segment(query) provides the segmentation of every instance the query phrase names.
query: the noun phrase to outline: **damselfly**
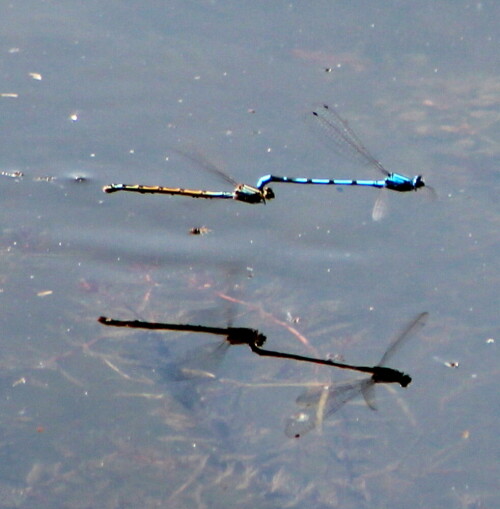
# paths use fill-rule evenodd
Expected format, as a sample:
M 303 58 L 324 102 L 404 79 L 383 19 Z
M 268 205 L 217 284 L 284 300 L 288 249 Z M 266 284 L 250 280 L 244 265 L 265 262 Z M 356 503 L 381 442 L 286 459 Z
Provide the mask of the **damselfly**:
M 285 433 L 288 437 L 297 438 L 314 429 L 318 424 L 341 408 L 346 403 L 361 393 L 370 408 L 375 409 L 373 388 L 376 383 L 398 383 L 403 387 L 407 387 L 411 382 L 411 377 L 403 372 L 383 366 L 387 361 L 405 341 L 424 326 L 429 313 L 424 312 L 419 315 L 407 325 L 391 344 L 377 365 L 372 367 L 350 365 L 329 360 L 314 359 L 306 357 L 266 351 L 254 346 L 254 350 L 260 350 L 259 355 L 266 355 L 276 357 L 292 359 L 320 364 L 367 373 L 371 373 L 372 377 L 307 391 L 298 397 L 296 403 L 304 408 L 299 412 L 294 414 L 287 419 Z
M 133 192 L 143 194 L 162 194 L 188 196 L 194 198 L 217 199 L 231 199 L 252 204 L 263 203 L 274 198 L 275 196 L 272 190 L 264 184 L 259 188 L 245 184 L 239 184 L 203 156 L 195 153 L 186 153 L 177 151 L 184 157 L 196 163 L 211 172 L 218 175 L 235 187 L 232 192 L 202 190 L 181 188 L 174 188 L 162 186 L 133 185 L 125 184 L 111 184 L 103 187 L 103 192 L 110 193 L 121 191 Z
M 401 192 L 416 191 L 425 186 L 424 179 L 420 174 L 411 178 L 399 173 L 390 173 L 383 166 L 368 150 L 348 124 L 335 110 L 324 105 L 311 113 L 314 118 L 327 134 L 331 142 L 332 149 L 341 155 L 347 156 L 362 164 L 371 166 L 384 175 L 384 179 L 376 180 L 342 179 L 309 178 L 301 177 L 287 177 L 271 175 L 266 175 L 260 178 L 257 184 L 257 189 L 263 189 L 271 182 L 276 182 L 300 184 L 310 184 L 344 186 L 362 186 L 388 189 Z M 375 219 L 380 219 L 383 214 L 381 204 L 378 204 L 379 210 L 377 210 L 377 203 L 373 215 Z

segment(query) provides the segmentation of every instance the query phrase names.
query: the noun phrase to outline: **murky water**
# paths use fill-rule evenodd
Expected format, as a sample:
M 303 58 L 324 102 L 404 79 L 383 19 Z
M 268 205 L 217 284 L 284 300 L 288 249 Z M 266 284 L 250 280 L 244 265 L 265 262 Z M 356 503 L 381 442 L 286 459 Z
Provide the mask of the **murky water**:
M 26 1 L 2 6 L 0 118 L 2 133 L 0 192 L 2 199 L 0 292 L 2 333 L 0 423 L 0 507 L 10 507 L 398 507 L 493 507 L 498 497 L 496 365 L 498 286 L 498 70 L 494 66 L 498 11 L 495 2 L 401 5 L 323 2 L 312 6 L 290 3 L 170 2 L 66 3 L 62 5 Z M 389 170 L 423 175 L 439 197 L 429 201 L 422 192 L 388 196 L 390 212 L 384 222 L 372 223 L 370 216 L 379 191 L 274 184 L 276 199 L 264 205 L 163 196 L 102 193 L 102 185 L 119 182 L 231 191 L 231 187 L 177 153 L 192 148 L 210 158 L 240 182 L 254 184 L 265 173 L 311 177 L 380 178 L 337 157 L 309 128 L 303 118 L 319 100 L 335 105 Z M 400 327 L 423 310 L 431 314 L 426 328 L 403 347 L 389 363 L 414 377 L 409 388 L 376 386 L 378 412 L 371 411 L 361 397 L 352 400 L 314 431 L 296 441 L 284 435 L 285 420 L 298 409 L 295 400 L 308 386 L 349 380 L 349 373 L 289 361 L 256 357 L 246 346 L 221 347 L 221 337 L 182 332 L 157 332 L 105 327 L 96 321 L 102 315 L 120 319 L 255 328 L 267 336 L 267 348 L 322 357 L 337 356 L 352 364 L 374 365 Z M 207 228 L 204 235 L 190 235 L 191 228 Z

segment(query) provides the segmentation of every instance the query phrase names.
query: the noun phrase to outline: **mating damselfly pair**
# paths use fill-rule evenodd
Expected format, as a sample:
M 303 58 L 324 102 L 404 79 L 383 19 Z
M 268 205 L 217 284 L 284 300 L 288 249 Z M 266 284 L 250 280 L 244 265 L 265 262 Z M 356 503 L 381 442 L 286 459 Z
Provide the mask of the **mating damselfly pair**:
M 422 175 L 408 177 L 402 174 L 388 172 L 380 162 L 371 154 L 345 120 L 333 109 L 326 105 L 319 108 L 312 112 L 312 117 L 328 136 L 332 149 L 340 155 L 344 155 L 357 162 L 372 167 L 385 176 L 377 180 L 349 179 L 337 179 L 281 176 L 269 174 L 259 178 L 256 185 L 239 184 L 233 179 L 225 174 L 214 165 L 200 156 L 185 155 L 211 171 L 220 175 L 234 186 L 233 191 L 229 192 L 139 185 L 113 184 L 105 186 L 103 190 L 108 193 L 120 191 L 134 192 L 144 194 L 160 194 L 181 195 L 195 198 L 218 199 L 232 199 L 252 204 L 263 203 L 276 197 L 273 191 L 269 186 L 270 182 L 314 185 L 353 186 L 370 187 L 401 192 L 416 191 L 426 186 Z M 373 219 L 377 220 L 382 218 L 385 214 L 385 204 L 380 197 L 374 206 Z
M 297 404 L 303 407 L 301 411 L 290 416 L 286 421 L 285 434 L 291 438 L 298 438 L 314 428 L 325 419 L 337 411 L 346 403 L 360 394 L 362 394 L 370 408 L 375 409 L 373 389 L 375 384 L 397 383 L 406 388 L 411 382 L 411 377 L 403 372 L 384 366 L 389 359 L 404 342 L 425 325 L 429 314 L 425 312 L 415 317 L 394 339 L 376 366 L 364 366 L 342 363 L 327 359 L 321 359 L 264 349 L 263 346 L 267 337 L 255 329 L 240 327 L 211 327 L 200 325 L 149 322 L 134 320 L 118 320 L 102 316 L 97 321 L 106 326 L 153 330 L 193 332 L 226 336 L 223 342 L 214 349 L 219 356 L 223 355 L 231 345 L 247 345 L 256 354 L 263 357 L 270 357 L 311 363 L 370 374 L 370 378 L 364 378 L 354 381 L 320 387 L 301 394 L 297 399 Z M 195 374 L 213 378 L 216 377 L 205 369 L 197 368 L 192 364 L 182 370 L 185 377 Z

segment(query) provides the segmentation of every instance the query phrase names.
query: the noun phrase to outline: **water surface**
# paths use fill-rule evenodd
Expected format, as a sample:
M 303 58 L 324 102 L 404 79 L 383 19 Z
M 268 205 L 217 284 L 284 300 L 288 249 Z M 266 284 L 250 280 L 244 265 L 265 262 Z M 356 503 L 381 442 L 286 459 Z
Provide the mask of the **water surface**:
M 498 497 L 496 373 L 498 258 L 498 70 L 495 66 L 498 11 L 494 2 L 421 3 L 403 8 L 394 2 L 317 3 L 219 2 L 95 2 L 55 4 L 26 1 L 2 6 L 0 118 L 2 137 L 0 192 L 2 199 L 0 297 L 2 304 L 0 496 L 2 507 L 231 507 L 492 507 Z M 371 411 L 359 397 L 301 440 L 290 440 L 283 433 L 285 419 L 296 410 L 295 399 L 310 384 L 346 381 L 349 374 L 280 360 L 257 358 L 244 346 L 230 347 L 211 379 L 175 380 L 171 372 L 208 344 L 216 348 L 218 339 L 185 333 L 155 333 L 104 328 L 97 317 L 253 327 L 267 335 L 269 348 L 319 356 L 336 355 L 353 364 L 374 365 L 398 329 L 421 311 L 430 311 L 429 325 L 391 360 L 391 367 L 410 373 L 414 382 L 406 389 L 377 388 L 378 412 Z M 166 196 L 104 195 L 102 185 L 118 182 L 230 190 L 228 185 L 175 153 L 193 146 L 241 181 L 252 185 L 265 173 L 346 178 L 379 178 L 337 157 L 303 119 L 322 100 L 336 106 L 388 170 L 423 175 L 439 196 L 436 202 L 419 193 L 389 196 L 390 215 L 380 223 L 370 221 L 377 190 L 275 185 L 276 199 L 263 206 Z M 190 236 L 189 229 L 206 226 L 207 235 Z M 458 370 L 444 365 L 459 361 Z

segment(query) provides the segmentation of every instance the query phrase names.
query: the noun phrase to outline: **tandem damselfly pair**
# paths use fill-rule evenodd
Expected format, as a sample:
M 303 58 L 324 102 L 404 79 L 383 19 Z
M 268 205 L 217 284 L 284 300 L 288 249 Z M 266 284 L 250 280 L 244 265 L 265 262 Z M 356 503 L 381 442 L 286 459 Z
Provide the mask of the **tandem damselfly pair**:
M 411 177 L 398 173 L 390 173 L 384 167 L 368 150 L 346 121 L 333 109 L 327 105 L 323 106 L 312 112 L 312 116 L 327 135 L 334 151 L 364 165 L 369 165 L 384 175 L 384 179 L 374 180 L 350 179 L 337 179 L 279 176 L 270 174 L 260 177 L 256 185 L 240 184 L 223 172 L 212 163 L 198 154 L 181 154 L 212 172 L 219 175 L 234 186 L 233 191 L 229 192 L 155 186 L 119 184 L 104 185 L 103 190 L 108 193 L 123 191 L 134 192 L 144 194 L 163 194 L 189 196 L 195 198 L 218 199 L 232 199 L 252 204 L 264 203 L 268 200 L 275 198 L 274 192 L 268 186 L 271 182 L 282 183 L 323 185 L 371 187 L 401 192 L 416 191 L 426 186 L 422 174 Z M 386 214 L 386 208 L 383 200 L 380 196 L 376 203 L 372 215 L 374 220 L 379 220 Z
M 361 393 L 370 407 L 375 410 L 373 391 L 373 386 L 378 383 L 397 383 L 406 388 L 411 382 L 411 377 L 403 372 L 383 366 L 401 345 L 424 325 L 429 313 L 421 313 L 407 325 L 391 344 L 377 365 L 372 367 L 346 364 L 327 359 L 318 359 L 310 357 L 269 350 L 262 348 L 266 340 L 265 336 L 255 329 L 238 327 L 231 327 L 221 328 L 198 325 L 149 322 L 134 320 L 117 320 L 102 316 L 98 320 L 102 325 L 140 329 L 181 331 L 212 334 L 226 336 L 222 344 L 217 347 L 216 351 L 222 356 L 230 345 L 248 345 L 254 353 L 260 356 L 285 359 L 311 363 L 371 374 L 371 377 L 351 382 L 323 387 L 318 390 L 309 391 L 299 397 L 296 402 L 305 408 L 288 418 L 285 430 L 285 434 L 290 437 L 297 438 L 315 428 L 317 424 L 338 410 L 346 403 Z M 216 376 L 207 372 L 203 369 L 204 376 Z M 194 372 L 193 367 L 185 369 L 190 373 Z M 198 374 L 202 371 L 197 369 Z

